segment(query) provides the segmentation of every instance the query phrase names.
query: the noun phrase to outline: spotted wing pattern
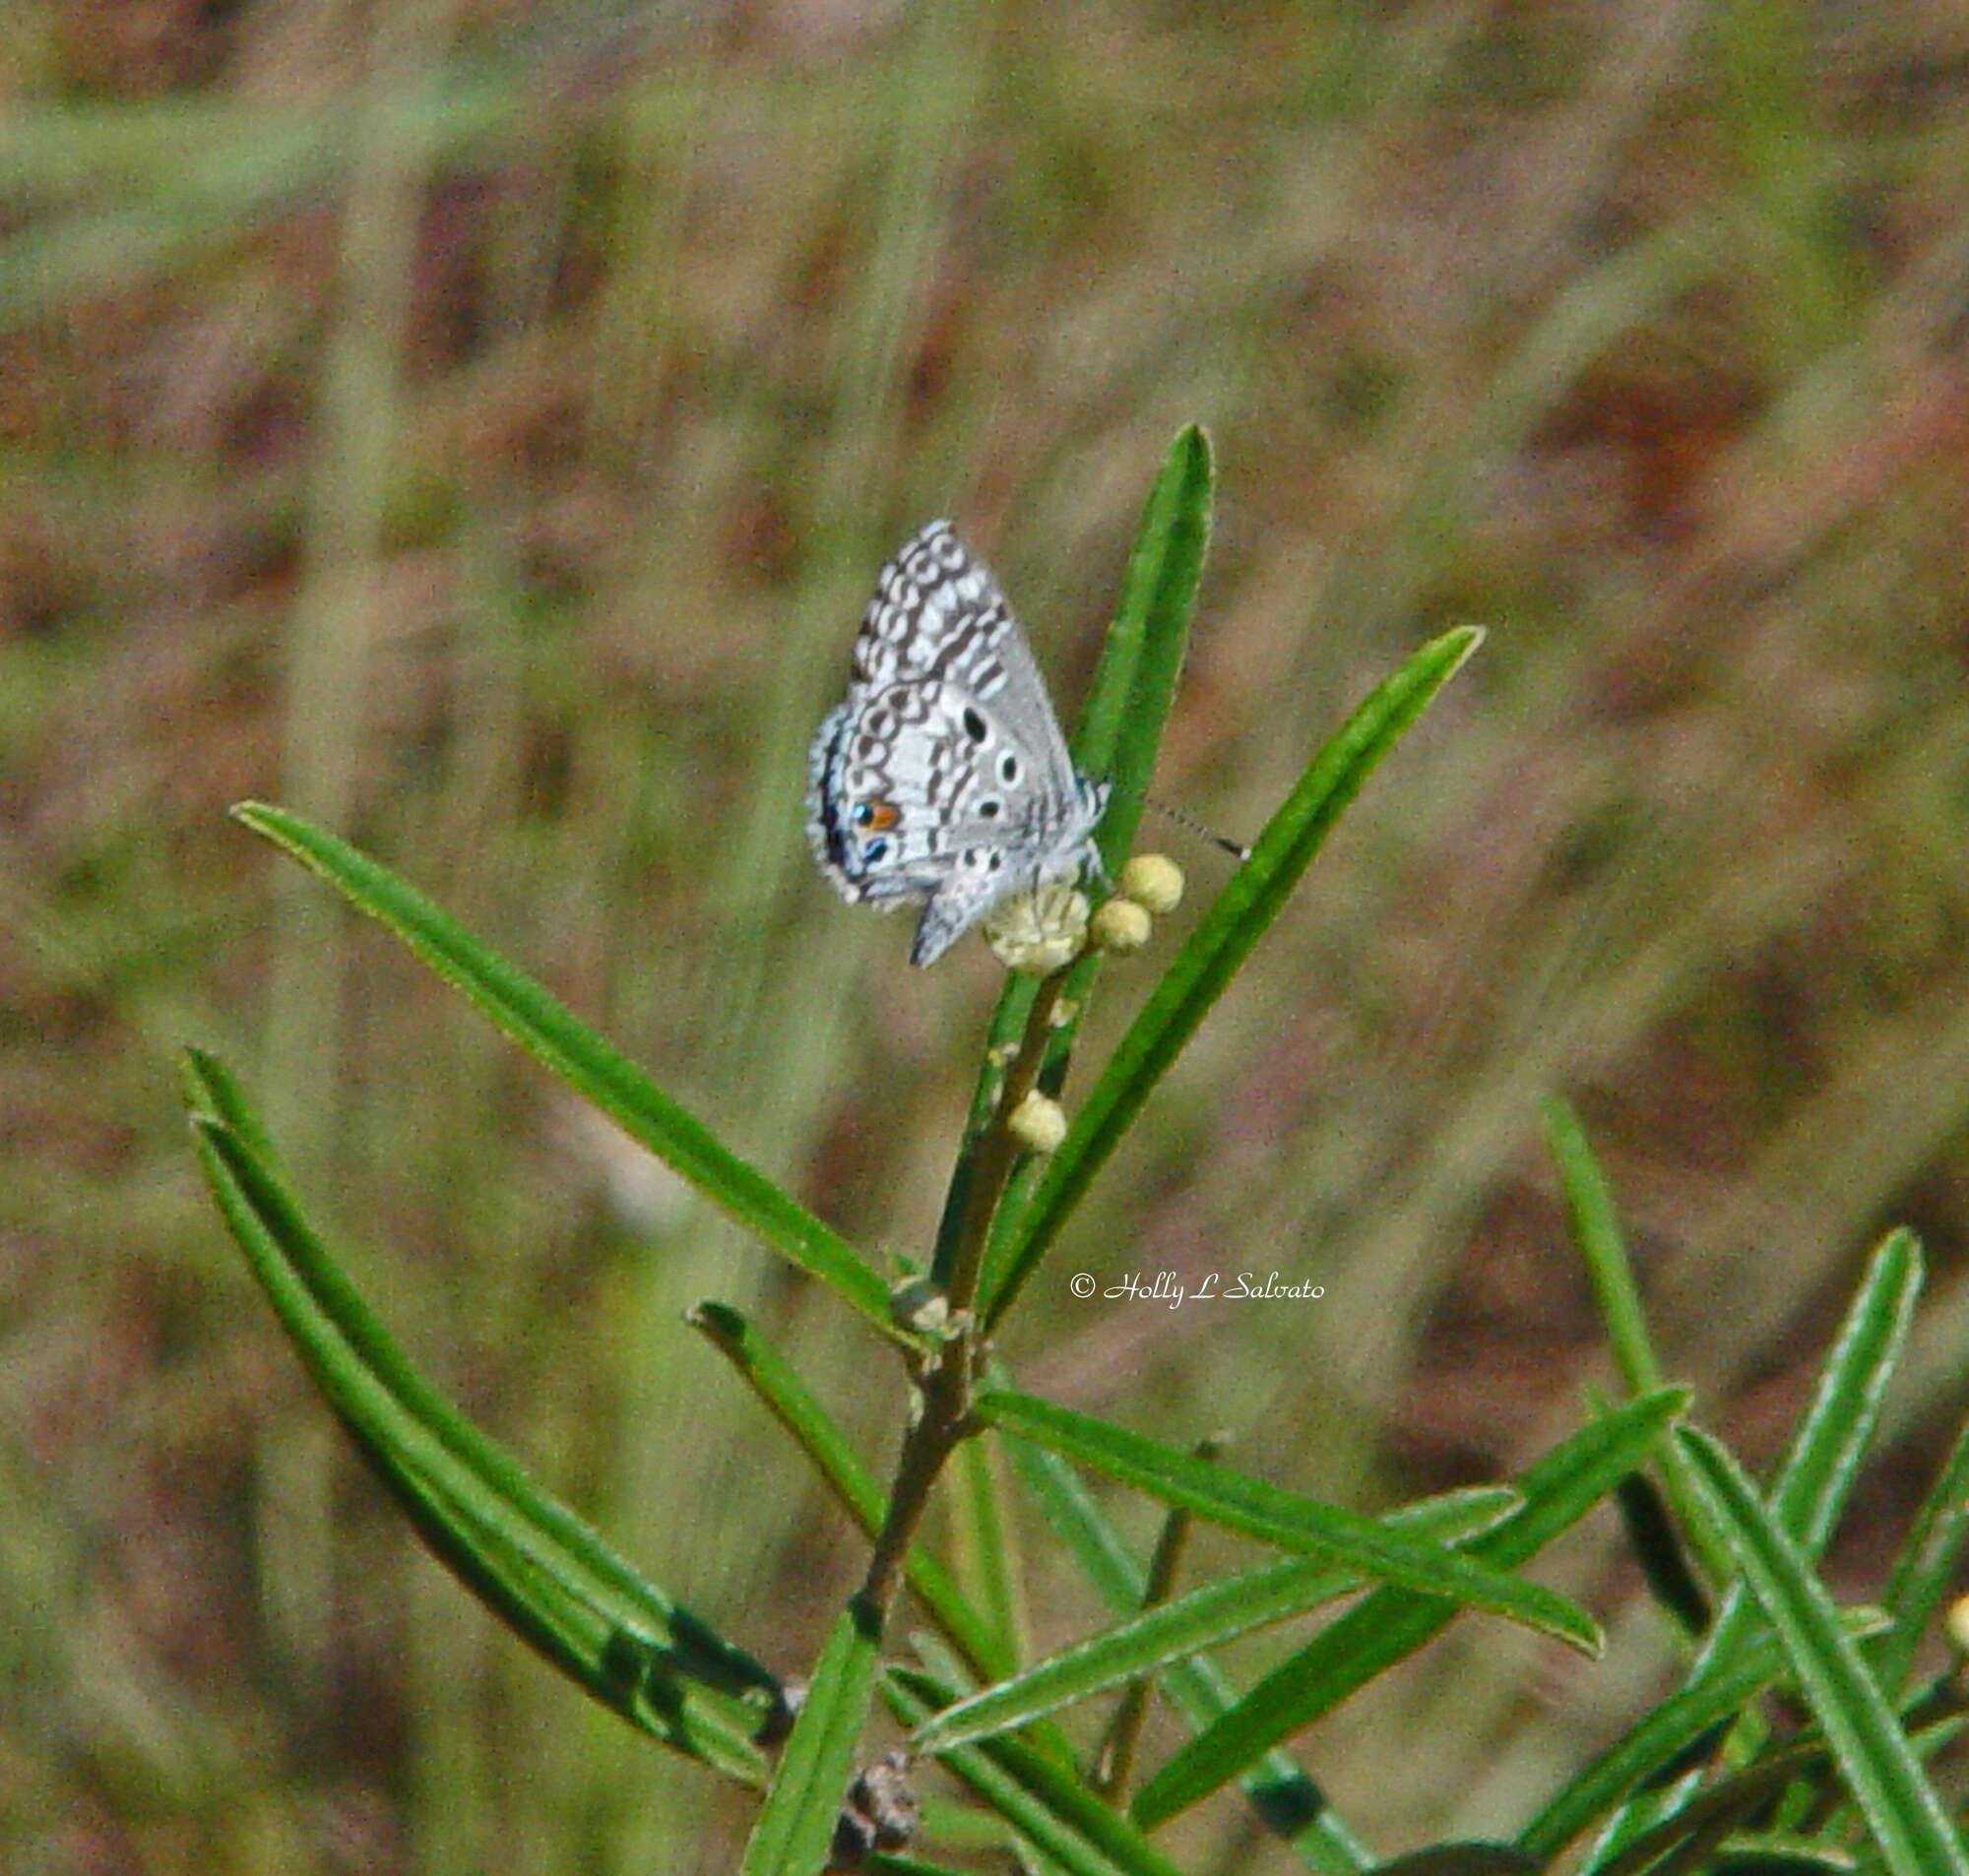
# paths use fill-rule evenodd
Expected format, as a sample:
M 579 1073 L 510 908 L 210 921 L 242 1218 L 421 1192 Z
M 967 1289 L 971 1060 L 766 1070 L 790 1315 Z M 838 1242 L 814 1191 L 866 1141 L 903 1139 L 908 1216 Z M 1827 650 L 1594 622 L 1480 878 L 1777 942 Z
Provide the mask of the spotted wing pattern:
M 946 521 L 925 526 L 884 569 L 856 640 L 849 694 L 821 722 L 810 749 L 807 832 L 816 862 L 845 898 L 881 907 L 922 906 L 911 959 L 927 966 L 1001 900 L 1047 880 L 1070 876 L 1092 855 L 1091 834 L 1106 806 L 1107 789 L 1077 775 L 1036 665 L 1010 609 L 988 572 L 968 553 Z

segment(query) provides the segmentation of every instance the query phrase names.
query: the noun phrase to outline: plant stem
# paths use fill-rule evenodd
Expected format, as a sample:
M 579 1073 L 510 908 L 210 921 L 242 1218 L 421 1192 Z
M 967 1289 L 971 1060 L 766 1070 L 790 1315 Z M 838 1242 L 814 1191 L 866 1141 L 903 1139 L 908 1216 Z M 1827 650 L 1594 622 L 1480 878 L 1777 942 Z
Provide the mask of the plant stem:
M 1009 1132 L 1006 1121 L 1035 1087 L 1054 1032 L 1053 1018 L 1066 973 L 1061 969 L 1042 980 L 1031 1007 L 1018 1052 L 1007 1073 L 991 1118 L 971 1152 L 964 1211 L 952 1246 L 947 1269 L 937 1272 L 954 1314 L 973 1309 L 991 1222 L 1022 1149 Z
M 1045 978 L 1035 996 L 1017 1054 L 1007 1074 L 989 1121 L 972 1143 L 958 1176 L 965 1181 L 962 1216 L 951 1239 L 947 1268 L 935 1270 L 949 1306 L 949 1330 L 944 1340 L 924 1355 L 915 1374 L 916 1409 L 902 1447 L 882 1528 L 874 1545 L 861 1595 L 885 1620 L 901 1580 L 903 1563 L 935 1482 L 950 1454 L 969 1432 L 974 1381 L 984 1348 L 974 1306 L 991 1220 L 1022 1150 L 1007 1128 L 1007 1118 L 1034 1088 L 1053 1032 L 1052 1019 L 1064 977 L 1063 970 Z
M 1115 1710 L 1098 1753 L 1092 1782 L 1096 1790 L 1117 1806 L 1125 1800 L 1140 1740 L 1148 1719 L 1155 1682 L 1152 1676 L 1131 1680 Z M 1181 1508 L 1173 1508 L 1165 1521 L 1150 1566 L 1141 1605 L 1146 1610 L 1163 1604 L 1175 1592 L 1192 1522 L 1192 1514 Z M 1191 1449 L 1196 1458 L 1215 1460 L 1223 1442 L 1212 1436 L 1197 1442 Z

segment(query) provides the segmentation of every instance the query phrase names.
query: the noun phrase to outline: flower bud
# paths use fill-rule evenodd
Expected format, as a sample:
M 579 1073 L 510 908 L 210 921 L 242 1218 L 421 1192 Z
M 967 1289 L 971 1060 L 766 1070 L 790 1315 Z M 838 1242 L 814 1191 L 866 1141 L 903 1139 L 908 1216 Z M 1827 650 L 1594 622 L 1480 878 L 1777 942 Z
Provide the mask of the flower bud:
M 1146 911 L 1159 915 L 1172 911 L 1180 901 L 1184 886 L 1184 876 L 1179 866 L 1166 855 L 1151 852 L 1134 855 L 1122 867 L 1118 882 L 1118 892 Z
M 1036 1091 L 1030 1091 L 1007 1118 L 1006 1125 L 1014 1140 L 1028 1151 L 1048 1154 L 1057 1149 L 1066 1132 L 1066 1120 L 1059 1102 Z
M 1084 949 L 1088 932 L 1089 901 L 1070 882 L 1054 881 L 1009 898 L 987 915 L 980 928 L 994 953 L 1007 968 L 1028 975 L 1045 976 L 1062 968 Z
M 1148 911 L 1132 900 L 1116 897 L 1106 902 L 1095 913 L 1091 925 L 1092 940 L 1103 949 L 1112 953 L 1127 953 L 1140 949 L 1151 935 L 1152 922 Z

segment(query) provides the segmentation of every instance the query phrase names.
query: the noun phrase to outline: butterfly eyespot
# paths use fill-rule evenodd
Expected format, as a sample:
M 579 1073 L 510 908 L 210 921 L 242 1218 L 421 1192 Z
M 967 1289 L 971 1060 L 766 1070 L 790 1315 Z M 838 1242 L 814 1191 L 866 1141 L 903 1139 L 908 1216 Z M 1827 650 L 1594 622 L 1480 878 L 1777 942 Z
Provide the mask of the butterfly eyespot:
M 1001 781 L 1008 785 L 1016 783 L 1020 771 L 1020 766 L 1016 755 L 1008 751 L 1002 755 L 998 766 Z
M 980 801 L 977 806 L 977 812 L 980 818 L 987 820 L 997 819 L 1002 810 L 1002 804 L 995 798 L 986 798 Z
M 857 803 L 851 812 L 851 819 L 857 827 L 884 831 L 894 828 L 901 818 L 899 809 L 891 802 L 880 800 L 872 801 L 864 800 Z
M 982 744 L 986 738 L 988 730 L 984 718 L 974 708 L 967 705 L 962 712 L 961 722 L 966 735 L 975 743 Z
M 884 838 L 878 838 L 864 844 L 861 856 L 863 863 L 875 863 L 881 861 L 887 854 L 890 843 Z

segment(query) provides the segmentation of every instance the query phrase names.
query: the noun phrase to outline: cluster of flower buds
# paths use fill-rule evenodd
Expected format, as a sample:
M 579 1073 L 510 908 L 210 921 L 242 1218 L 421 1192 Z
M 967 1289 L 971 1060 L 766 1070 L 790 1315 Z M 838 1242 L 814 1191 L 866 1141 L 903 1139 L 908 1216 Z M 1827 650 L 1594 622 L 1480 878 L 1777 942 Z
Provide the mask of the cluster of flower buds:
M 1184 883 L 1180 867 L 1161 853 L 1135 855 L 1122 867 L 1115 894 L 1090 915 L 1088 902 L 1076 886 L 1062 882 L 1049 883 L 1007 902 L 987 918 L 982 929 L 996 954 L 1009 969 L 1037 975 L 1050 974 L 1077 957 L 1090 944 L 1113 955 L 1138 951 L 1151 937 L 1153 915 L 1171 912 L 1180 902 Z M 1058 1101 L 1037 1090 L 1027 1093 L 1006 1119 L 1006 1127 L 1020 1147 L 1032 1153 L 1053 1153 L 1065 1137 L 1066 1119 Z
M 1122 867 L 1115 894 L 1091 914 L 1086 895 L 1071 881 L 1051 881 L 1005 901 L 984 919 L 981 929 L 1001 964 L 1024 974 L 1045 976 L 1064 967 L 1092 943 L 1104 951 L 1118 955 L 1142 948 L 1152 933 L 1152 916 L 1173 910 L 1181 899 L 1184 881 L 1180 868 L 1165 855 L 1150 853 L 1134 856 Z

